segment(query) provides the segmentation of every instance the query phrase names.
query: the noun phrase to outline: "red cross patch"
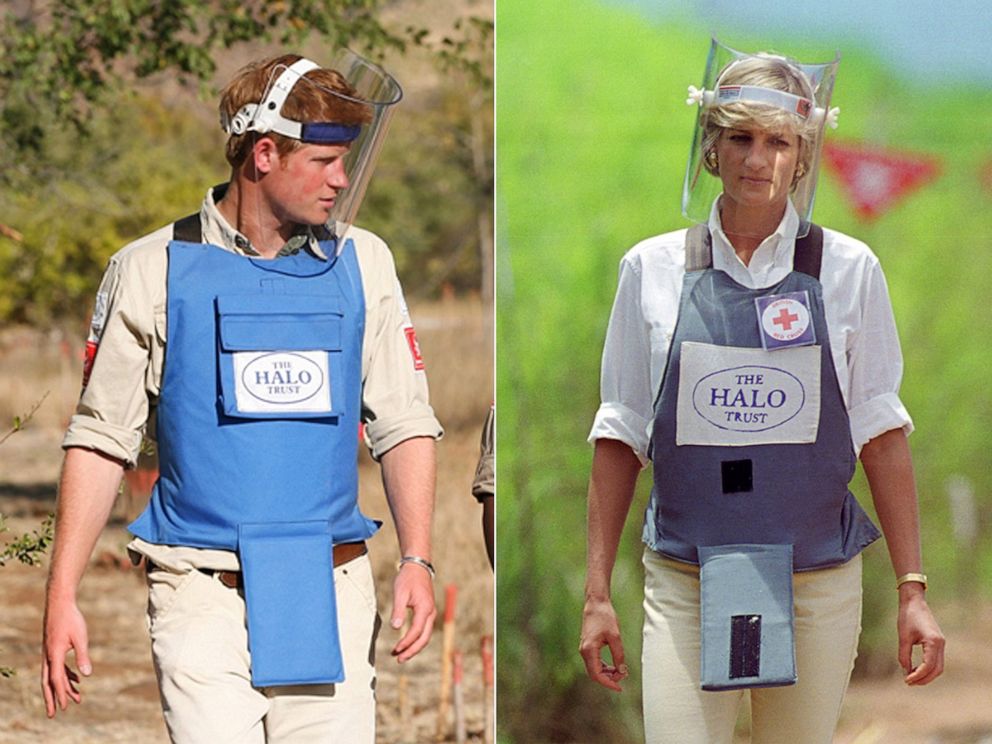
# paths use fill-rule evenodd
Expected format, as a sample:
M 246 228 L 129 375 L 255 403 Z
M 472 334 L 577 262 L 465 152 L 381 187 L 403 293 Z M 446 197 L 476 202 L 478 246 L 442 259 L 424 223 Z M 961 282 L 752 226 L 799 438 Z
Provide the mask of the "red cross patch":
M 421 354 L 414 327 L 412 325 L 404 328 L 404 332 L 409 346 L 414 365 L 414 369 L 417 371 L 425 370 L 425 366 L 423 358 Z
M 800 346 L 815 343 L 815 336 L 810 309 L 810 302 L 807 290 L 766 296 L 755 300 L 763 349 L 769 350 L 790 346 Z

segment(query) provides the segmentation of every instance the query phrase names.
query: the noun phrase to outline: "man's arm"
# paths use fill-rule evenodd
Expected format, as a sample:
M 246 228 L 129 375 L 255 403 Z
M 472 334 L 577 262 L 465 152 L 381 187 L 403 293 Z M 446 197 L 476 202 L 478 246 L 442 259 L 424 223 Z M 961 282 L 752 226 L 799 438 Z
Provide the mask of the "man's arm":
M 76 592 L 97 539 L 106 524 L 116 496 L 123 470 L 121 462 L 96 451 L 73 447 L 67 450 L 62 472 L 57 502 L 54 545 L 46 593 L 41 683 L 48 717 L 55 717 L 57 707 L 65 710 L 69 699 L 81 703 L 81 695 L 77 688 L 80 677 L 66 665 L 66 655 L 73 648 L 79 673 L 88 676 L 92 671 L 88 650 L 88 639 L 85 619 L 77 607 Z
M 868 441 L 861 450 L 861 458 L 896 576 L 922 571 L 917 497 L 908 442 L 903 429 L 893 429 Z M 899 661 L 907 674 L 905 681 L 912 685 L 928 684 L 943 672 L 945 639 L 927 604 L 923 584 L 908 581 L 899 588 L 899 613 L 898 617 Z M 912 668 L 911 649 L 917 643 L 923 646 L 923 660 L 917 668 Z
M 401 556 L 415 556 L 431 561 L 431 534 L 436 476 L 435 445 L 433 437 L 414 437 L 401 442 L 384 453 L 381 458 L 382 475 L 386 495 L 397 532 Z M 395 645 L 391 653 L 401 662 L 408 661 L 426 646 L 431 635 L 436 614 L 432 577 L 425 568 L 413 563 L 404 563 L 400 567 L 394 582 L 394 596 L 390 625 L 395 629 L 401 628 L 408 608 L 413 612 L 409 629 Z
M 480 458 L 477 465 L 476 472 L 472 486 L 472 493 L 483 506 L 482 529 L 487 553 L 491 566 L 494 567 L 494 509 L 495 487 L 495 463 L 494 459 L 495 439 L 495 406 L 491 406 L 489 410 L 482 432 L 480 444 Z
M 610 583 L 622 530 L 632 502 L 636 480 L 641 468 L 640 462 L 630 446 L 618 440 L 597 439 L 595 448 L 588 493 L 588 524 L 587 573 L 580 645 L 580 651 L 590 678 L 609 689 L 622 691 L 618 682 L 626 677 L 623 645 L 615 612 L 610 597 Z M 609 647 L 613 664 L 607 666 L 600 656 L 603 645 Z

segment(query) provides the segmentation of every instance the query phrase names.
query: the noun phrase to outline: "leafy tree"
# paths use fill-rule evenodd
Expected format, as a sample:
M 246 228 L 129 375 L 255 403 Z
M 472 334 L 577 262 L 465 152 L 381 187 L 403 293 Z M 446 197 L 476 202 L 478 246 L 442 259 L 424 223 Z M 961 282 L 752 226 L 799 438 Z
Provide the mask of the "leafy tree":
M 362 223 L 384 235 L 397 238 L 397 265 L 405 286 L 412 295 L 433 295 L 443 284 L 462 289 L 481 287 L 484 300 L 492 300 L 493 232 L 493 155 L 492 20 L 469 18 L 455 22 L 456 38 L 443 37 L 435 60 L 444 74 L 444 82 L 428 93 L 414 117 L 402 109 L 397 114 L 363 210 Z
M 108 92 L 128 77 L 143 78 L 162 72 L 178 73 L 180 81 L 206 83 L 216 70 L 216 52 L 247 41 L 277 41 L 286 45 L 297 44 L 316 32 L 339 46 L 353 45 L 379 57 L 389 49 L 402 51 L 410 44 L 421 44 L 427 30 L 409 27 L 399 34 L 388 29 L 379 21 L 379 0 L 172 0 L 71 0 L 43 5 L 32 0 L 23 0 L 9 9 L 0 26 L 0 120 L 5 149 L 13 164 L 15 155 L 44 149 L 45 130 L 41 117 L 68 122 L 84 132 L 95 108 L 106 101 Z
M 0 216 L 0 318 L 38 324 L 82 320 L 107 256 L 131 239 L 197 207 L 205 185 L 222 180 L 226 171 L 217 136 L 167 102 L 134 92 L 140 80 L 163 81 L 168 76 L 204 93 L 222 51 L 245 41 L 298 45 L 315 34 L 337 45 L 349 45 L 375 58 L 419 49 L 444 72 L 433 108 L 419 111 L 413 126 L 393 129 L 384 163 L 363 212 L 363 222 L 398 240 L 400 268 L 415 294 L 433 294 L 443 282 L 462 288 L 479 286 L 480 266 L 491 266 L 492 154 L 492 19 L 472 17 L 457 19 L 448 33 L 433 40 L 426 29 L 408 25 L 397 31 L 380 21 L 381 0 L 260 0 L 246 3 L 227 0 L 73 0 L 51 4 L 17 0 L 0 21 Z M 483 275 L 482 287 L 491 287 L 491 277 Z

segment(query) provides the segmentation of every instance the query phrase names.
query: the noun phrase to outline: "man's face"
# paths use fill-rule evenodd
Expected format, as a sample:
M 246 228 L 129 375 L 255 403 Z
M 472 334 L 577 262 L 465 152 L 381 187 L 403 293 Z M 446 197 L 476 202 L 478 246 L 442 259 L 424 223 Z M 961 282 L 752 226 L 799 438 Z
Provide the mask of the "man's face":
M 348 187 L 349 181 L 344 168 L 344 155 L 350 150 L 348 145 L 328 145 L 306 144 L 283 157 L 277 156 L 278 162 L 266 175 L 264 187 L 273 213 L 282 222 L 316 225 L 325 223 L 341 191 Z
M 716 145 L 719 164 L 719 174 L 723 183 L 724 195 L 740 207 L 755 209 L 781 208 L 788 197 L 799 156 L 799 136 L 790 132 L 777 132 L 754 127 L 723 129 Z

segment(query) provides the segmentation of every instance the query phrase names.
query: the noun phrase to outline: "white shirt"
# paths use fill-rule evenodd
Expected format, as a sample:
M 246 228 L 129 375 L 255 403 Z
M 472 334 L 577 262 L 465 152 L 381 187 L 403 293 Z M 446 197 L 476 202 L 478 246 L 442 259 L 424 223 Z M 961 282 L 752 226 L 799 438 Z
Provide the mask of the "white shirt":
M 646 239 L 633 247 L 620 261 L 619 282 L 604 346 L 601 377 L 601 401 L 588 441 L 604 438 L 626 442 L 646 466 L 648 444 L 653 424 L 655 399 L 663 377 L 669 346 L 677 319 L 685 267 L 685 229 Z M 820 274 L 831 350 L 841 392 L 848 411 L 856 453 L 867 441 L 887 431 L 901 427 L 908 435 L 913 429 L 912 421 L 898 395 L 903 368 L 901 351 L 885 280 L 878 259 L 864 243 L 826 228 Z M 753 289 L 768 287 L 782 280 L 792 269 L 799 218 L 790 204 L 777 230 L 760 244 L 747 266 L 739 259 L 722 229 L 716 202 L 709 218 L 714 268 L 723 271 L 740 284 Z

